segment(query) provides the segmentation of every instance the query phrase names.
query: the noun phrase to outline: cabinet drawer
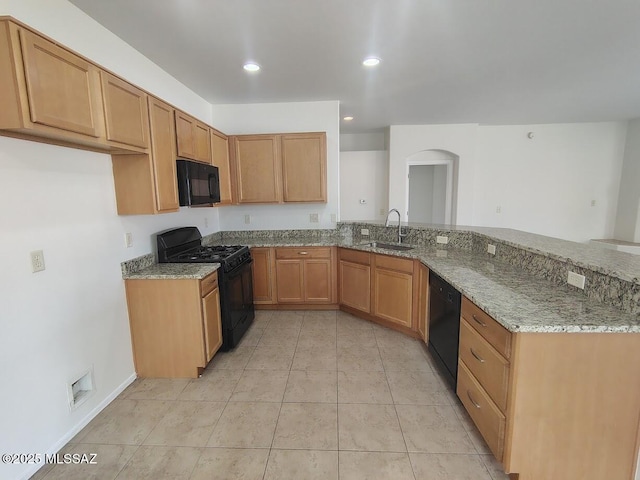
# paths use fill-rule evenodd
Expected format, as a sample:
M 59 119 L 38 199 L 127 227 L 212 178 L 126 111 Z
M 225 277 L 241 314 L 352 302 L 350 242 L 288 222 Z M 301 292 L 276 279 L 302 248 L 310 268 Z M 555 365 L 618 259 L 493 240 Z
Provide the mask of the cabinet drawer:
M 344 260 L 349 262 L 358 263 L 364 265 L 370 265 L 370 253 L 366 252 L 348 249 L 341 248 L 339 251 L 339 256 L 340 260 Z
M 502 412 L 506 411 L 507 392 L 509 373 L 509 362 L 502 357 L 496 350 L 463 319 L 460 326 L 459 356 Z
M 331 247 L 287 247 L 285 248 L 276 248 L 276 259 L 293 259 L 316 258 L 331 258 Z
M 463 362 L 459 362 L 458 367 L 457 394 L 469 414 L 492 452 L 498 461 L 502 461 L 503 456 L 505 429 L 506 421 L 505 417 L 491 400 L 470 372 Z
M 383 255 L 375 255 L 375 263 L 377 268 L 382 268 L 413 274 L 413 260 L 405 259 Z
M 461 313 L 462 317 L 499 352 L 507 359 L 510 357 L 511 349 L 511 333 L 478 307 L 471 301 L 463 296 L 462 300 Z
M 204 297 L 215 289 L 218 285 L 218 279 L 217 272 L 215 272 L 201 280 L 200 284 L 201 292 L 201 296 Z

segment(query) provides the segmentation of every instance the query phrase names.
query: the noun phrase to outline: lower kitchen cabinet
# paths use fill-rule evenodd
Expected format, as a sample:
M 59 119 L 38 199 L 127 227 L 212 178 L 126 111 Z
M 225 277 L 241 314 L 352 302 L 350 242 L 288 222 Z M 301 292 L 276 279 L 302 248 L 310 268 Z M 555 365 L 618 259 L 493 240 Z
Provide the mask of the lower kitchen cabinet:
M 420 261 L 341 248 L 339 252 L 339 305 L 348 312 L 415 336 L 422 334 L 417 333 L 420 313 L 423 313 L 423 329 L 426 325 L 426 298 L 420 298 L 421 289 L 426 287 L 425 281 L 420 279 Z M 428 269 L 424 267 L 426 281 L 428 284 Z
M 335 259 L 335 248 L 327 247 L 286 247 L 275 249 L 275 264 L 277 299 L 278 304 L 336 304 L 335 271 L 334 267 Z
M 156 377 L 175 378 L 188 377 L 197 378 L 221 346 L 222 341 L 220 307 L 217 274 L 215 272 L 202 280 L 188 279 L 127 279 L 125 283 L 135 367 L 139 377 Z
M 254 305 L 267 305 L 275 303 L 275 256 L 274 249 L 269 247 L 255 247 L 251 249 L 251 254 L 253 261 L 252 265 Z
M 372 280 L 373 294 L 372 314 L 376 317 L 409 328 L 413 327 L 414 293 L 414 278 L 413 274 L 414 266 L 413 260 L 375 254 L 373 258 L 373 276 Z
M 627 333 L 544 332 L 540 333 L 510 333 L 464 296 L 462 305 L 457 394 L 494 455 L 503 465 L 507 472 L 518 474 L 518 480 L 563 479 L 599 480 L 606 478 L 632 480 L 636 463 L 640 396 L 640 350 L 638 346 L 639 334 Z
M 339 249 L 339 303 L 368 314 L 371 309 L 371 255 L 367 252 L 345 249 Z

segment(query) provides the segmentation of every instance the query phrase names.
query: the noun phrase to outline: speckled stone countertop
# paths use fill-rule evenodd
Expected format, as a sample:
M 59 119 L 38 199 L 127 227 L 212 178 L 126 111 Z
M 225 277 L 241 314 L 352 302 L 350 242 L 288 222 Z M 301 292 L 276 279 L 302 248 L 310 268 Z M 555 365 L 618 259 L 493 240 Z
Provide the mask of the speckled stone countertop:
M 124 279 L 202 279 L 219 269 L 219 264 L 197 263 L 162 263 L 152 265 L 137 271 L 122 275 Z
M 408 251 L 395 251 L 367 246 L 364 241 L 354 242 L 348 239 L 327 238 L 323 239 L 311 238 L 307 240 L 303 237 L 281 239 L 224 237 L 224 244 L 242 244 L 254 247 L 315 246 L 336 246 L 420 260 L 425 265 L 450 283 L 468 298 L 512 332 L 619 332 L 640 333 L 640 315 L 633 315 L 586 297 L 568 287 L 554 284 L 547 280 L 534 277 L 507 263 L 496 260 L 491 260 L 468 251 L 457 249 L 438 250 L 434 247 L 418 247 Z

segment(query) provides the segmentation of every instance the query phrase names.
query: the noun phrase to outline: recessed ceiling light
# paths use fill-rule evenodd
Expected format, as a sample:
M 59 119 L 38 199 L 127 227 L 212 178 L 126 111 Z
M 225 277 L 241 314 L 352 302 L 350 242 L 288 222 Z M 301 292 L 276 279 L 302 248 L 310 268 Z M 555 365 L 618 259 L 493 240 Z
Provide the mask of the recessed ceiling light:
M 375 57 L 371 57 L 367 58 L 362 62 L 364 66 L 376 66 L 380 63 L 380 59 Z
M 355 118 L 352 116 L 346 116 L 342 118 L 344 119 L 342 120 L 347 121 L 351 121 Z
M 251 62 L 247 62 L 249 63 L 245 63 L 243 67 L 246 71 L 252 72 L 256 72 L 260 70 L 260 66 L 258 64 Z

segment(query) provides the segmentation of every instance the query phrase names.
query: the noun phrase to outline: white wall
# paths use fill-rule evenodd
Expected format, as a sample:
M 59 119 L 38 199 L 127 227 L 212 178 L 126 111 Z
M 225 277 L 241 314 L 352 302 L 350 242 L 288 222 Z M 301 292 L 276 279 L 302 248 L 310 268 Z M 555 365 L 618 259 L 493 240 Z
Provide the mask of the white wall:
M 460 125 L 425 125 L 391 126 L 389 134 L 389 208 L 396 208 L 403 213 L 403 219 L 406 220 L 407 202 L 406 162 L 407 158 L 419 152 L 430 150 L 444 150 L 459 156 L 457 176 L 457 202 L 453 217 L 453 223 L 463 225 L 471 225 L 473 220 L 473 210 L 474 162 L 477 130 L 478 126 L 474 124 L 462 124 Z
M 120 262 L 152 251 L 151 234 L 161 230 L 182 225 L 197 225 L 205 235 L 220 230 L 217 209 L 183 209 L 178 213 L 153 216 L 117 217 L 110 156 L 102 154 L 26 141 L 0 137 L 0 203 L 2 268 L 0 272 L 0 380 L 4 391 L 0 398 L 0 451 L 5 452 L 53 453 L 63 445 L 123 388 L 132 380 L 133 368 L 128 322 Z M 201 119 L 209 121 L 211 106 L 65 0 L 0 0 L 0 14 L 11 15 L 91 58 Z M 96 393 L 74 412 L 69 411 L 66 383 L 92 365 L 95 373 Z M 26 478 L 36 469 L 34 465 L 15 466 L 1 465 L 0 478 Z M 46 271 L 32 274 L 29 253 L 34 250 L 44 250 Z M 124 248 L 124 232 L 133 232 L 134 248 Z M 210 227 L 203 228 L 206 216 Z
M 434 165 L 433 190 L 432 223 L 441 224 L 445 223 L 446 199 L 447 166 L 443 165 Z
M 594 238 L 610 238 L 613 234 L 627 122 L 599 123 L 508 126 L 481 126 L 478 130 L 474 190 L 473 224 L 517 229 L 582 242 Z M 534 139 L 527 138 L 527 132 L 533 132 Z M 502 213 L 495 213 L 499 205 Z
M 388 156 L 386 151 L 341 151 L 340 156 L 340 217 L 342 221 L 361 220 L 385 220 L 388 209 Z M 366 203 L 360 205 L 360 199 L 364 199 Z
M 384 131 L 383 132 L 373 133 L 345 134 L 340 134 L 340 152 L 353 151 L 380 151 L 387 150 L 386 139 L 386 135 Z
M 335 228 L 336 223 L 331 218 L 332 213 L 339 221 L 339 148 L 340 144 L 339 131 L 339 101 L 335 101 L 280 103 L 232 105 L 212 105 L 212 123 L 219 129 L 228 135 L 253 133 L 308 132 L 326 131 L 327 137 L 327 203 L 307 204 L 261 205 L 233 206 L 220 208 L 220 222 L 224 230 L 285 229 Z M 319 223 L 310 223 L 309 218 L 310 213 L 318 213 Z M 244 224 L 244 215 L 250 215 L 252 219 L 251 224 Z
M 615 238 L 617 239 L 640 243 L 640 118 L 629 122 L 625 148 L 621 179 L 615 228 Z

